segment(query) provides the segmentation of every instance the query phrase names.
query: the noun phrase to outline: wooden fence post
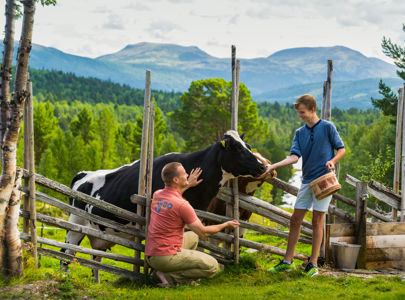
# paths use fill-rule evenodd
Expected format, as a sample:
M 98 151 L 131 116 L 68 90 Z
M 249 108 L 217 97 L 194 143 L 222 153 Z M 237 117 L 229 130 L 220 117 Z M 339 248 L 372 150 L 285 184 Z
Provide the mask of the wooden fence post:
M 395 153 L 395 160 L 394 171 L 393 188 L 393 192 L 399 194 L 399 184 L 401 176 L 400 177 L 401 171 L 401 150 L 402 126 L 403 120 L 404 98 L 402 97 L 403 93 L 403 88 L 400 88 L 398 91 L 397 115 L 396 126 L 396 130 Z M 397 209 L 392 207 L 392 218 L 395 222 L 397 219 Z
M 231 105 L 233 105 L 234 96 L 234 92 L 236 91 L 236 48 L 233 44 L 231 47 L 231 61 L 232 87 L 232 91 L 231 98 L 232 96 Z M 226 203 L 226 216 L 232 218 L 233 218 L 233 205 L 228 203 Z M 231 124 L 232 124 L 234 124 L 235 120 L 235 116 L 233 113 L 233 108 L 232 106 Z M 226 249 L 231 250 L 231 244 L 229 243 L 225 243 L 225 247 Z M 235 182 L 231 180 L 229 181 L 228 182 L 228 186 L 231 187 L 231 182 L 233 183 Z M 230 232 L 229 229 L 226 229 L 225 232 L 228 233 Z M 232 129 L 232 125 L 231 125 L 231 129 Z
M 145 211 L 146 213 L 145 238 L 145 242 L 147 237 L 150 220 L 151 207 L 152 195 L 152 182 L 153 172 L 154 150 L 154 133 L 155 111 L 155 104 L 152 100 L 151 105 L 150 118 L 149 131 L 150 129 L 149 135 L 148 168 L 147 176 L 146 199 L 146 207 Z M 144 259 L 144 273 L 147 274 L 149 266 L 148 265 L 146 259 Z
M 367 188 L 367 182 L 356 182 L 356 231 L 355 229 L 356 235 L 356 243 L 361 246 L 358 258 L 357 263 L 358 268 L 365 268 L 366 264 L 366 239 L 367 217 L 367 201 L 368 197 Z
M 37 244 L 36 217 L 36 210 L 35 187 L 35 168 L 34 145 L 34 131 L 33 116 L 32 85 L 32 81 L 27 81 L 28 87 L 29 95 L 25 101 L 28 101 L 27 118 L 26 120 L 27 124 L 27 143 L 28 149 L 27 160 L 29 176 L 28 182 L 29 192 L 29 209 L 30 215 L 29 219 L 32 248 L 32 255 L 35 261 L 35 265 L 38 266 Z
M 236 59 L 235 79 L 235 83 L 231 86 L 233 87 L 232 94 L 232 120 L 231 129 L 238 131 L 238 107 L 239 89 L 240 67 L 240 61 Z M 233 218 L 239 221 L 239 195 L 238 182 L 238 178 L 234 178 L 232 183 L 233 197 Z M 234 229 L 234 255 L 235 263 L 238 264 L 239 262 L 239 227 Z
M 401 173 L 402 177 L 401 184 L 401 192 L 402 190 L 401 197 L 401 206 L 400 204 L 401 210 L 401 216 L 400 218 L 401 222 L 405 222 L 405 170 L 405 144 L 404 146 L 405 140 L 405 121 L 404 112 L 402 120 L 403 118 L 402 137 L 402 162 Z M 405 83 L 404 86 L 401 88 L 402 92 L 400 92 L 400 95 L 403 103 L 405 102 L 404 97 L 405 99 Z M 403 104 L 403 108 L 405 109 L 405 104 Z
M 151 74 L 150 70 L 146 70 L 145 88 L 144 105 L 143 125 L 141 146 L 140 161 L 140 165 L 138 185 L 138 194 L 145 197 L 145 190 L 146 180 L 145 180 L 147 161 L 147 153 L 148 141 L 149 125 L 150 107 L 150 103 L 151 89 L 150 91 L 151 83 Z M 141 204 L 137 204 L 137 214 L 142 216 L 144 208 Z M 140 251 L 135 251 L 135 258 L 139 260 L 141 256 Z M 140 267 L 134 264 L 134 271 L 140 273 Z M 141 225 L 137 222 L 136 228 L 141 230 Z M 136 242 L 140 243 L 140 239 L 136 237 Z

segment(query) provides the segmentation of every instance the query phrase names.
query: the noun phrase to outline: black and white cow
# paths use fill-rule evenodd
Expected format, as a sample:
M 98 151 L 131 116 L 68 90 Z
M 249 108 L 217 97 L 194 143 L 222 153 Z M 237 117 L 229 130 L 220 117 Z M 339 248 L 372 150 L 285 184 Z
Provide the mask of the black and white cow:
M 171 153 L 155 158 L 153 164 L 152 192 L 165 187 L 161 177 L 162 168 L 169 162 L 180 162 L 188 173 L 194 168 L 200 167 L 203 171 L 200 178 L 204 180 L 197 186 L 186 191 L 183 195 L 195 209 L 206 210 L 211 200 L 217 193 L 221 185 L 231 178 L 242 176 L 250 176 L 257 177 L 265 171 L 265 165 L 253 155 L 249 145 L 245 143 L 236 131 L 227 131 L 221 141 L 202 150 L 187 154 Z M 136 212 L 136 204 L 131 203 L 130 196 L 138 192 L 139 160 L 134 163 L 112 170 L 84 171 L 77 173 L 72 181 L 71 188 L 130 211 Z M 110 213 L 79 201 L 71 200 L 71 204 L 92 214 L 113 220 L 123 224 L 128 224 L 128 221 L 119 218 Z M 126 234 L 107 230 L 103 227 L 72 214 L 69 219 L 70 222 L 90 227 L 127 238 Z M 105 250 L 109 248 L 114 244 L 95 238 L 89 237 L 92 249 Z M 68 231 L 66 237 L 66 243 L 79 245 L 85 234 Z M 66 253 L 73 254 L 71 250 L 61 249 Z

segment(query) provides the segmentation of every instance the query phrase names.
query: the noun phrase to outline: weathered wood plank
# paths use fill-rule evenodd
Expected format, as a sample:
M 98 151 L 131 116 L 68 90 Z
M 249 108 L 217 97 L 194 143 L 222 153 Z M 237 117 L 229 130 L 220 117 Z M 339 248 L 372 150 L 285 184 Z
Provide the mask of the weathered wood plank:
M 405 235 L 405 223 L 396 223 L 390 222 L 392 223 L 368 223 L 367 226 L 367 235 L 369 236 L 390 235 Z
M 367 262 L 392 261 L 405 261 L 405 249 L 404 247 L 400 248 L 399 247 L 397 248 L 371 248 L 367 249 Z
M 130 201 L 135 204 L 141 205 L 142 206 L 146 206 L 146 197 L 141 195 L 135 194 L 130 197 Z
M 401 260 L 403 261 L 386 261 L 370 262 L 366 262 L 366 269 L 371 269 L 390 268 L 394 268 L 402 270 L 405 270 L 405 260 Z
M 145 261 L 141 260 L 137 260 L 134 258 L 118 254 L 97 250 L 87 248 L 71 244 L 60 242 L 50 239 L 39 237 L 38 236 L 37 240 L 39 244 L 43 244 L 56 247 L 67 249 L 82 253 L 101 257 L 111 259 L 116 261 L 120 261 L 132 264 L 143 265 Z M 31 240 L 30 236 L 24 233 L 20 233 L 20 237 L 22 240 L 29 241 Z
M 351 224 L 347 223 L 348 224 L 327 224 L 328 227 L 330 227 L 330 238 L 335 237 L 350 236 L 354 236 L 355 234 L 355 224 Z
M 374 189 L 369 186 L 367 186 L 367 193 L 381 201 L 387 204 L 396 209 L 400 209 L 400 202 L 396 198 L 392 196 L 388 196 L 388 195 L 384 193 Z M 348 174 L 346 174 L 345 181 L 349 184 L 353 186 L 355 186 L 357 181 L 358 182 L 360 181 L 359 180 L 352 176 Z
M 240 220 L 239 219 L 240 227 L 253 230 L 270 235 L 286 238 L 288 238 L 288 232 L 278 230 L 264 226 L 255 224 L 245 221 Z M 199 210 L 195 210 L 198 217 L 204 218 L 219 223 L 221 223 L 232 220 L 232 218 L 221 216 L 211 213 Z M 312 244 L 312 239 L 308 237 L 304 236 L 301 235 L 299 239 L 300 243 L 301 242 L 309 244 Z
M 145 238 L 145 233 L 141 230 L 135 228 L 131 228 L 114 221 L 95 215 L 89 213 L 81 209 L 74 207 L 48 195 L 38 191 L 36 191 L 36 200 L 40 201 L 61 209 L 72 214 L 82 217 L 92 222 L 102 225 L 106 227 L 138 237 Z M 20 190 L 27 191 L 23 186 Z
M 270 211 L 258 207 L 252 204 L 248 203 L 244 201 L 240 201 L 240 207 L 265 217 L 273 221 L 286 227 L 290 227 L 290 220 L 274 213 Z M 231 197 L 228 195 L 220 191 L 217 195 L 217 199 L 218 198 L 227 202 L 231 202 Z M 302 233 L 307 235 L 312 236 L 312 230 L 305 227 L 302 227 L 301 231 Z
M 356 244 L 356 240 L 355 236 L 344 236 L 340 237 L 330 237 L 330 242 L 340 242 L 344 243 L 345 242 L 349 244 Z M 335 225 L 334 223 L 333 225 Z
M 284 256 L 286 251 L 286 250 L 282 249 L 272 246 L 256 242 L 251 241 L 246 239 L 240 239 L 240 246 L 259 250 L 260 251 L 268 253 L 272 253 L 277 255 Z M 227 242 L 229 243 L 233 241 L 233 236 L 231 235 L 220 232 L 219 232 L 209 237 L 216 239 Z M 308 256 L 300 253 L 295 252 L 294 257 L 295 258 L 304 261 L 308 260 Z
M 367 209 L 367 213 L 382 221 L 387 222 L 392 222 L 394 221 L 387 217 L 386 217 L 372 209 L 368 208 Z M 353 200 L 343 196 L 339 194 L 334 194 L 333 197 L 334 198 L 337 200 L 354 207 L 356 207 L 356 202 Z
M 107 272 L 118 275 L 123 276 L 134 279 L 145 279 L 145 275 L 138 273 L 133 272 L 128 270 L 113 266 L 86 259 L 79 257 L 74 256 L 54 250 L 45 248 L 38 248 L 38 252 L 46 256 L 66 261 L 76 263 L 80 263 L 80 265 Z
M 241 193 L 239 195 L 240 200 L 264 209 L 266 209 L 278 215 L 287 219 L 291 218 L 292 214 L 288 212 L 283 209 L 262 200 L 253 196 L 248 195 Z M 227 195 L 231 195 L 231 192 L 229 188 L 224 187 L 219 190 Z M 305 220 L 304 220 L 302 224 L 302 226 L 312 229 L 312 225 L 309 221 Z
M 369 248 L 396 248 L 400 247 L 400 248 L 404 247 L 405 243 L 405 235 L 383 235 L 381 236 L 367 236 L 366 239 L 366 247 Z
M 107 241 L 111 242 L 115 244 L 119 244 L 123 246 L 141 251 L 144 251 L 144 245 L 135 242 L 124 238 L 109 234 L 90 228 L 77 224 L 72 223 L 64 220 L 48 216 L 38 213 L 37 216 L 37 220 L 41 222 L 61 228 L 73 231 L 78 232 L 91 236 Z M 19 215 L 29 216 L 29 212 L 23 211 Z
M 270 179 L 266 179 L 266 183 L 267 182 L 278 188 L 279 188 L 286 192 L 295 196 L 297 196 L 298 192 L 299 189 L 296 187 L 292 185 L 291 185 L 284 181 L 276 177 Z
M 113 214 L 119 217 L 129 221 L 138 223 L 145 226 L 145 217 L 140 217 L 134 213 L 126 210 L 119 207 L 106 202 L 100 200 L 78 191 L 73 190 L 66 186 L 62 184 L 49 179 L 41 175 L 36 173 L 35 176 L 35 182 L 40 185 L 48 188 L 64 195 L 97 207 Z M 28 178 L 28 171 L 24 169 L 24 176 Z
M 329 213 L 332 214 L 333 214 L 343 219 L 347 222 L 354 223 L 355 221 L 355 217 L 351 215 L 343 210 L 338 208 L 335 206 L 330 204 L 328 210 Z
M 372 179 L 368 184 L 370 187 L 375 189 L 398 201 L 401 201 L 401 195 L 391 190 L 382 184 Z
M 208 250 L 226 257 L 232 259 L 234 256 L 232 252 L 224 248 L 219 247 L 208 242 L 201 240 L 199 240 L 198 245 L 198 246 Z

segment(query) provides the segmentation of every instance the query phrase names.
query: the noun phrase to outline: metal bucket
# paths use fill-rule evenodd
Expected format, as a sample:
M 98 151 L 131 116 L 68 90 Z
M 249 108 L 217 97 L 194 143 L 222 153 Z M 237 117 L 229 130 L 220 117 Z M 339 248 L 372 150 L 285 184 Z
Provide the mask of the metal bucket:
M 332 242 L 333 255 L 336 269 L 337 268 L 346 271 L 350 271 L 354 269 L 355 268 L 359 252 L 361 245 L 344 243 L 340 242 Z

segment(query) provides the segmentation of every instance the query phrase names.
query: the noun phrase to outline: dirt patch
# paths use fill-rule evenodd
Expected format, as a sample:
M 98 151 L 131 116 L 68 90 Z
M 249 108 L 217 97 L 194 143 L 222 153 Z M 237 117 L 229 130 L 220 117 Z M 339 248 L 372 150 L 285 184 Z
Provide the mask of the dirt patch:
M 70 288 L 66 283 L 55 280 L 43 280 L 30 283 L 24 283 L 0 288 L 0 299 L 15 299 L 22 300 L 29 299 L 31 300 L 42 299 L 91 299 L 86 296 L 79 295 L 74 288 Z
M 350 271 L 346 271 L 338 270 L 326 267 L 327 268 L 320 268 L 319 271 L 320 274 L 325 276 L 339 278 L 337 277 L 347 276 L 351 276 L 363 278 L 373 278 L 377 276 L 389 277 L 398 276 L 402 277 L 402 280 L 405 281 L 405 271 L 403 271 L 395 269 L 379 269 L 373 270 L 361 269 L 357 269 Z

